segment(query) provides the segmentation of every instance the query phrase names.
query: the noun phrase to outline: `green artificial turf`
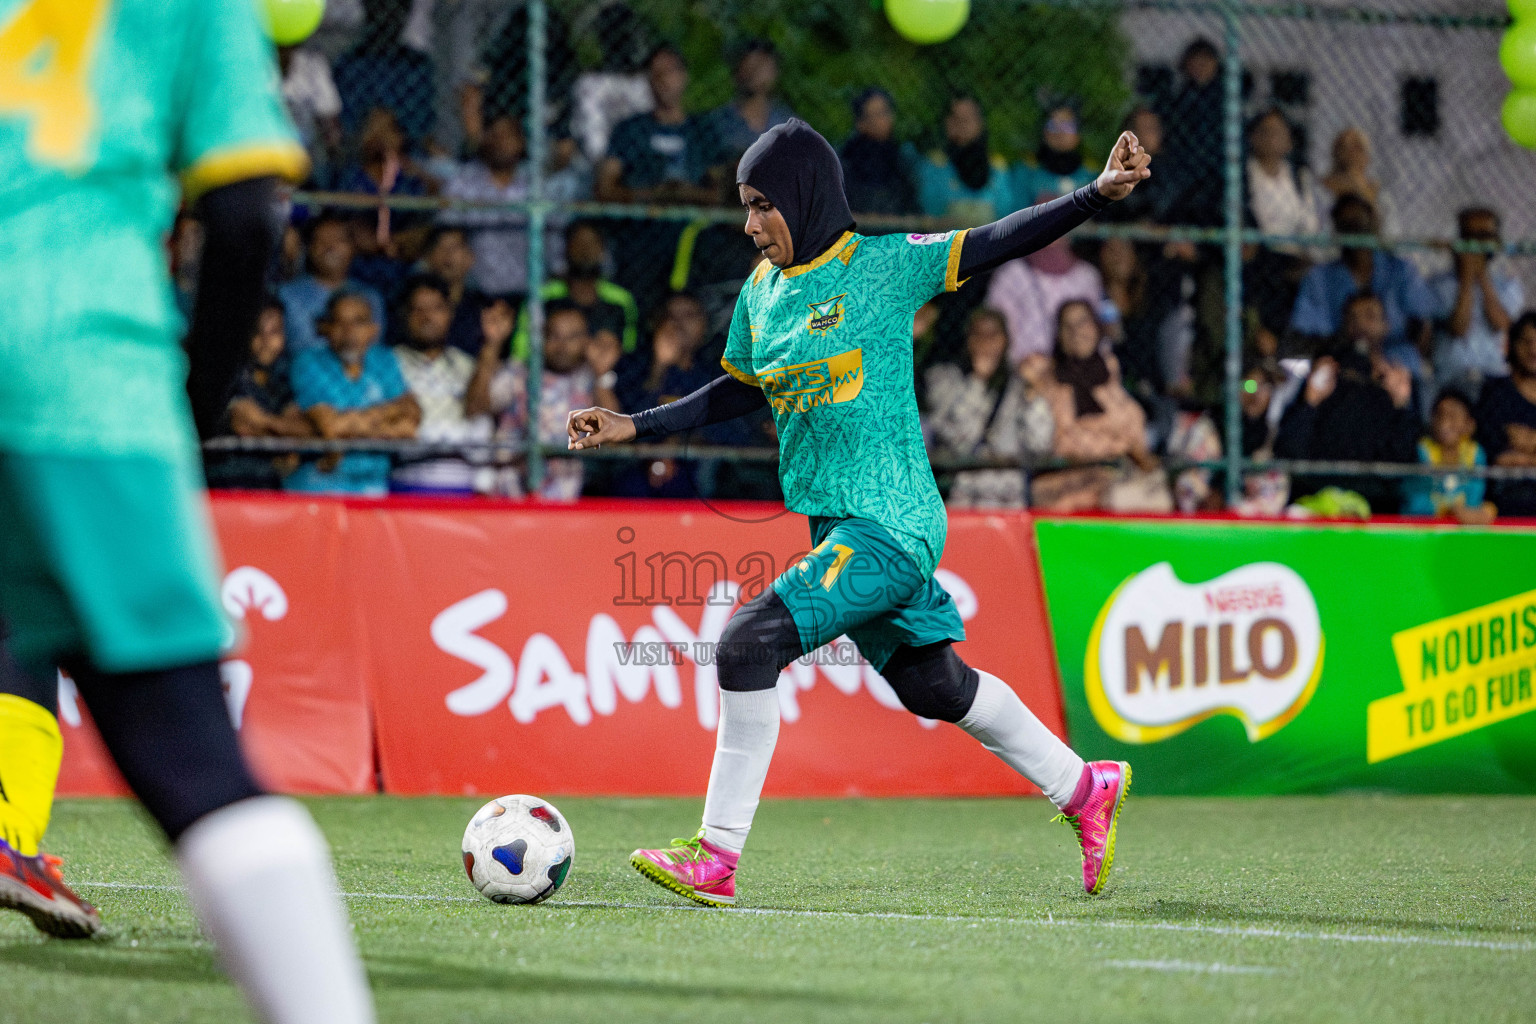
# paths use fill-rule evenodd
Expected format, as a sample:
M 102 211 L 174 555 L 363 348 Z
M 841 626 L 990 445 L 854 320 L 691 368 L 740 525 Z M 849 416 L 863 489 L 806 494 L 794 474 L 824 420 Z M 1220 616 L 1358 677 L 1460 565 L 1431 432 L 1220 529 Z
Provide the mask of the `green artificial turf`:
M 577 836 L 576 864 L 564 889 L 544 906 L 507 908 L 481 900 L 464 879 L 456 844 L 479 799 L 321 799 L 310 803 L 335 850 L 339 875 L 384 1021 L 701 1021 L 1372 1021 L 1536 1021 L 1536 800 L 1525 798 L 1393 798 L 1364 795 L 1319 798 L 1191 799 L 1132 797 L 1122 822 L 1115 878 L 1104 898 L 1084 895 L 1073 838 L 1041 800 L 769 801 L 761 809 L 743 868 L 737 911 L 694 909 L 640 878 L 626 863 L 629 850 L 693 831 L 699 801 L 556 799 Z M 109 922 L 105 939 L 83 943 L 41 939 L 19 915 L 0 915 L 0 1022 L 234 1022 L 250 1019 L 201 938 L 162 849 L 130 803 L 68 800 L 58 805 L 48 843 Z

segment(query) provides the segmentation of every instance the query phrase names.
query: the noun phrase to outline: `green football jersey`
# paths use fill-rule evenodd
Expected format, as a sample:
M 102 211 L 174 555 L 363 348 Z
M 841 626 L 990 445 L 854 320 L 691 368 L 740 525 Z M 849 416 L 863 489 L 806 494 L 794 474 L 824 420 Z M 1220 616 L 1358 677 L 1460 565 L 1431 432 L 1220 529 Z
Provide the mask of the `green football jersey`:
M 183 326 L 175 305 L 164 242 L 182 193 L 190 200 L 211 188 L 262 175 L 300 179 L 308 166 L 282 105 L 276 61 L 250 0 L 0 0 L 0 281 L 0 449 L 41 453 L 152 455 L 184 450 L 192 441 L 180 339 Z
M 730 374 L 762 388 L 774 415 L 780 442 L 780 476 L 788 508 L 811 516 L 867 518 L 892 531 L 926 576 L 936 569 L 946 534 L 946 518 L 924 445 L 914 386 L 912 325 L 915 311 L 935 294 L 956 289 L 964 230 L 934 235 L 861 236 L 850 231 L 812 262 L 782 271 L 763 261 L 742 290 L 735 309 L 722 365 Z

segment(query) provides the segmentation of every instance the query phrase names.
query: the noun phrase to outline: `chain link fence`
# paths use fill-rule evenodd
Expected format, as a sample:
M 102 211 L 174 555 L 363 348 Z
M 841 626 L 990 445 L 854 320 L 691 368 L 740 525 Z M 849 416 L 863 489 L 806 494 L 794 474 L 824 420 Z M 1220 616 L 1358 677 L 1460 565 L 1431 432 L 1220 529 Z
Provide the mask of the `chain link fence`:
M 1411 372 L 1414 416 L 1427 421 L 1432 397 L 1445 386 L 1473 393 L 1506 370 L 1502 327 L 1526 307 L 1536 251 L 1536 156 L 1505 139 L 1497 115 L 1507 85 L 1496 59 L 1505 11 L 1492 3 L 1383 0 L 1367 10 L 1344 4 L 1006 2 L 979 0 L 955 40 L 922 48 L 898 37 L 878 4 L 813 0 L 586 3 L 477 0 L 332 0 L 318 36 L 285 59 L 285 91 L 316 165 L 280 275 L 303 275 L 322 209 L 349 211 L 353 277 L 396 304 L 423 270 L 449 278 L 456 304 L 468 289 L 481 310 L 505 298 L 516 323 L 501 353 L 526 369 L 517 389 L 525 486 L 540 489 L 568 404 L 604 399 L 638 407 L 677 396 L 714 375 L 734 299 L 758 255 L 740 229 L 733 165 L 760 131 L 792 114 L 806 119 L 838 148 L 861 231 L 922 231 L 983 223 L 1091 181 L 1121 128 L 1134 129 L 1154 155 L 1154 178 L 1063 245 L 977 280 L 919 312 L 913 338 L 920 403 L 936 366 L 974 367 L 978 309 L 999 309 L 1011 366 L 1054 352 L 1062 304 L 1086 299 L 1116 357 L 1118 375 L 1141 407 L 1150 447 L 1174 463 L 1224 468 L 1228 501 L 1241 499 L 1243 472 L 1274 453 L 1282 415 L 1322 356 L 1342 342 Z M 774 444 L 767 418 L 709 432 L 710 459 L 605 460 L 588 466 L 587 492 L 672 493 L 673 482 L 725 496 L 774 496 L 771 471 L 722 447 L 760 453 Z M 995 446 L 933 440 L 937 466 L 1007 461 Z M 574 357 L 559 327 L 571 305 L 584 310 L 594 354 Z M 470 355 L 485 341 L 478 317 L 454 312 Z M 1376 292 L 1384 325 L 1356 305 L 1357 291 Z M 1049 445 L 1017 452 L 1019 466 L 1050 460 Z M 390 314 L 390 341 L 410 335 L 407 315 Z M 1202 413 L 1219 429 L 1201 434 L 1188 427 Z M 1288 453 L 1338 463 L 1337 450 Z M 1503 316 L 1482 309 L 1493 296 L 1509 307 Z

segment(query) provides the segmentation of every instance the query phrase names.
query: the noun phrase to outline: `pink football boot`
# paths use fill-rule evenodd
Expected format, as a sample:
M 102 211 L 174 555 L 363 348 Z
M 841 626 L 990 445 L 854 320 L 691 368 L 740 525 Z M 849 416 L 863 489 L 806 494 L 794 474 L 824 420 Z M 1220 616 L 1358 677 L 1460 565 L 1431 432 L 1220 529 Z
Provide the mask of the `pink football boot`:
M 735 888 L 734 877 L 739 855 L 704 841 L 702 828 L 695 837 L 688 839 L 673 839 L 670 849 L 638 849 L 631 854 L 630 862 L 644 877 L 682 896 L 711 907 L 727 907 L 735 904 Z
M 103 927 L 97 909 L 73 892 L 63 880 L 60 858 L 47 854 L 25 857 L 0 840 L 0 907 L 15 909 L 27 915 L 39 930 L 58 938 L 85 938 L 96 934 Z
M 1071 825 L 1078 837 L 1082 852 L 1083 882 L 1086 892 L 1095 896 L 1103 891 L 1111 872 L 1115 850 L 1117 822 L 1131 782 L 1131 767 L 1125 762 L 1096 761 L 1086 764 L 1072 800 L 1054 820 Z

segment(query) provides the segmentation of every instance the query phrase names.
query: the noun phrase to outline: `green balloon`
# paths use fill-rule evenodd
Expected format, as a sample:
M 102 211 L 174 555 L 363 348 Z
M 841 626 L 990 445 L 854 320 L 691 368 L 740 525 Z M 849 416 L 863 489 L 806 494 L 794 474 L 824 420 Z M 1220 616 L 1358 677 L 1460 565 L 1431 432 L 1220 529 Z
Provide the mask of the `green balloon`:
M 276 46 L 291 46 L 302 42 L 310 36 L 318 26 L 324 13 L 324 0 L 258 0 L 258 9 L 262 16 L 269 35 Z
M 1525 20 L 1514 25 L 1504 34 L 1499 50 L 1500 62 L 1509 80 L 1518 87 L 1536 87 L 1536 20 Z
M 1501 109 L 1501 119 L 1504 127 L 1510 138 L 1520 145 L 1529 149 L 1536 149 L 1536 89 L 1515 89 L 1508 94 Z
M 968 18 L 971 0 L 885 0 L 885 8 L 888 19 L 897 32 L 910 41 L 920 45 L 930 45 L 948 40 L 958 32 Z

